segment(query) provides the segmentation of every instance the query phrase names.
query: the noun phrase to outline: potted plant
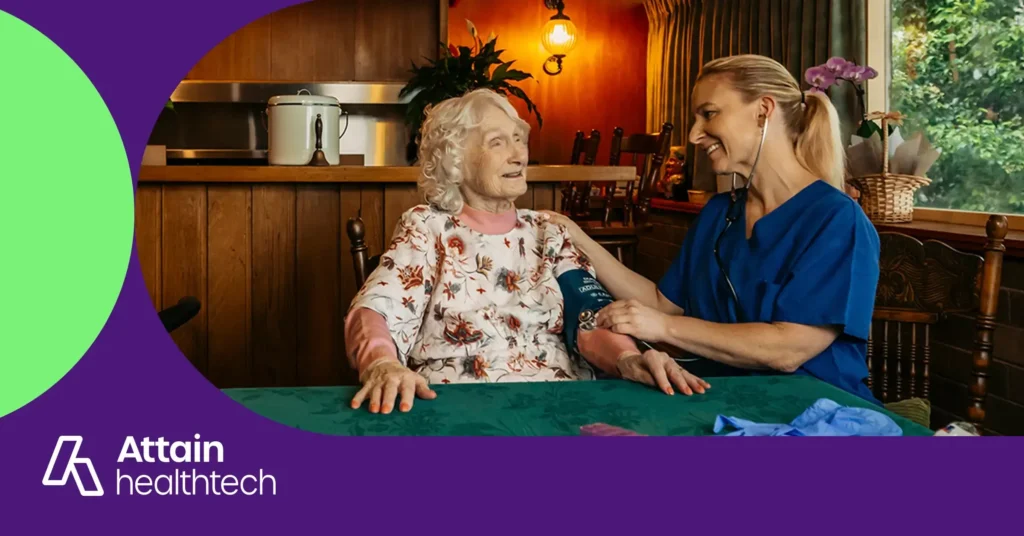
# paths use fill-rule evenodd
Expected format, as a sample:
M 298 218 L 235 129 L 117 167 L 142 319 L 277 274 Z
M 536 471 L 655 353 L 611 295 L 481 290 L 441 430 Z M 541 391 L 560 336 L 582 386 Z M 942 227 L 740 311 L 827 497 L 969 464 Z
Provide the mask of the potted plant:
M 837 56 L 831 58 L 824 64 L 812 67 L 805 71 L 805 79 L 811 86 L 809 92 L 816 92 L 823 93 L 829 88 L 844 81 L 852 85 L 856 93 L 861 112 L 861 121 L 855 134 L 866 139 L 881 131 L 875 122 L 867 119 L 868 112 L 865 107 L 864 100 L 865 91 L 863 86 L 864 82 L 877 77 L 877 71 L 868 65 L 861 66 L 856 63 Z
M 523 90 L 511 83 L 534 77 L 529 73 L 511 68 L 515 60 L 504 62 L 500 57 L 503 50 L 496 50 L 496 37 L 492 32 L 485 43 L 478 35 L 475 26 L 467 19 L 467 30 L 475 41 L 474 47 L 441 44 L 441 57 L 436 60 L 427 59 L 427 65 L 417 66 L 413 63 L 410 71 L 413 75 L 399 93 L 400 98 L 415 92 L 406 108 L 406 122 L 411 130 L 407 156 L 410 163 L 416 160 L 416 143 L 426 107 L 479 88 L 488 88 L 506 96 L 511 95 L 524 101 L 528 111 L 537 117 L 538 128 L 542 127 L 542 117 L 534 104 Z

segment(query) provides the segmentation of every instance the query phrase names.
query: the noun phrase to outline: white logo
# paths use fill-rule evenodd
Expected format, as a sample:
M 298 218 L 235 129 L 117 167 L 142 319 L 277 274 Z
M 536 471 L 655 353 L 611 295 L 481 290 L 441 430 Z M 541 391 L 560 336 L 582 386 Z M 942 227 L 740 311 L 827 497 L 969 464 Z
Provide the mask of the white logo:
M 101 496 L 105 493 L 90 458 L 78 457 L 79 450 L 83 440 L 82 436 L 60 436 L 54 450 L 43 478 L 43 486 L 65 486 L 69 476 L 73 476 L 79 492 L 83 496 Z M 51 478 L 54 466 L 65 442 L 73 443 L 73 448 L 68 462 L 60 479 L 56 480 Z M 87 468 L 95 488 L 94 490 L 87 490 L 84 486 L 76 465 L 82 465 Z

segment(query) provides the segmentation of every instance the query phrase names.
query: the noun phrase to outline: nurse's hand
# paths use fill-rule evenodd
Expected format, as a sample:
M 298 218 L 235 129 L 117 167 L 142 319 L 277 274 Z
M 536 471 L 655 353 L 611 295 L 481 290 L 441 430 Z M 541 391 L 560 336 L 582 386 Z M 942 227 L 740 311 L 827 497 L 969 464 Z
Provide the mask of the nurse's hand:
M 579 242 L 581 237 L 585 237 L 586 236 L 585 232 L 581 229 L 577 223 L 565 215 L 555 211 L 546 210 L 539 211 L 546 220 L 566 227 L 570 235 L 570 238 L 575 242 Z
M 401 402 L 400 411 L 407 412 L 412 408 L 414 395 L 427 400 L 436 398 L 436 392 L 431 389 L 425 378 L 414 372 L 397 361 L 389 360 L 379 360 L 368 367 L 361 378 L 363 385 L 353 398 L 350 406 L 357 410 L 368 396 L 370 412 L 390 414 L 395 404 L 396 397 L 401 396 Z
M 596 325 L 600 328 L 605 328 L 617 333 L 628 335 L 647 342 L 664 342 L 668 337 L 669 316 L 655 309 L 645 306 L 635 299 L 617 301 L 602 308 L 596 315 Z
M 630 354 L 620 359 L 617 363 L 618 372 L 622 378 L 657 387 L 668 395 L 674 394 L 673 386 L 688 397 L 695 392 L 702 394 L 711 387 L 709 383 L 693 375 L 681 367 L 666 353 L 655 350 L 649 350 L 641 354 Z

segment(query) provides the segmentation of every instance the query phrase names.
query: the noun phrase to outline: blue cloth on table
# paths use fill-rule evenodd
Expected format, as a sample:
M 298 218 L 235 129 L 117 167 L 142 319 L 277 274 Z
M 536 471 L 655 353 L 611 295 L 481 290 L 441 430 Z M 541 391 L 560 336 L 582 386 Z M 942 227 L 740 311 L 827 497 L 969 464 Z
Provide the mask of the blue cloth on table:
M 717 238 L 724 228 L 730 203 L 728 192 L 713 196 L 687 231 L 680 252 L 657 286 L 663 295 L 684 310 L 686 315 L 717 323 L 758 322 L 780 322 L 837 327 L 840 335 L 828 348 L 799 367 L 795 373 L 813 376 L 877 405 L 881 405 L 865 384 L 867 343 L 879 273 L 880 240 L 877 232 L 859 205 L 845 193 L 823 181 L 816 181 L 754 223 L 751 238 L 746 238 L 746 211 L 739 206 L 735 223 L 722 236 L 720 253 L 742 307 L 738 312 L 713 254 Z M 764 374 L 737 368 L 732 375 Z
M 821 398 L 789 424 L 758 423 L 742 419 L 720 415 L 716 419 L 713 430 L 717 434 L 728 426 L 738 429 L 725 435 L 730 436 L 902 436 L 902 429 L 891 419 L 882 413 L 871 409 L 843 406 L 827 398 Z

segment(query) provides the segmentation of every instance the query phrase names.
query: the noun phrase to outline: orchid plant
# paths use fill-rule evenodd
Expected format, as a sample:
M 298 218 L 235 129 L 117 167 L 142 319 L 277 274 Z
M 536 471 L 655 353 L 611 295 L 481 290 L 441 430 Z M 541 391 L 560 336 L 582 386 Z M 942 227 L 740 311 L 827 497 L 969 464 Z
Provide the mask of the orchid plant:
M 878 76 L 877 71 L 871 67 L 866 65 L 862 66 L 852 61 L 837 56 L 829 59 L 826 63 L 809 68 L 805 73 L 805 79 L 811 86 L 810 92 L 824 93 L 827 89 L 844 81 L 848 82 L 854 87 L 862 114 L 862 120 L 856 134 L 866 139 L 876 132 L 880 133 L 881 129 L 872 121 L 867 119 L 867 112 L 864 102 L 864 82 Z

